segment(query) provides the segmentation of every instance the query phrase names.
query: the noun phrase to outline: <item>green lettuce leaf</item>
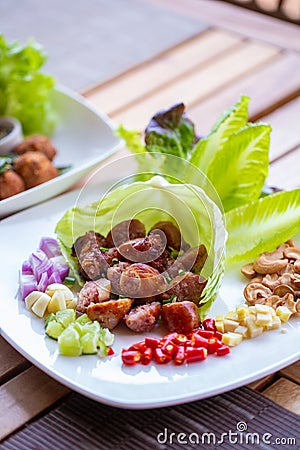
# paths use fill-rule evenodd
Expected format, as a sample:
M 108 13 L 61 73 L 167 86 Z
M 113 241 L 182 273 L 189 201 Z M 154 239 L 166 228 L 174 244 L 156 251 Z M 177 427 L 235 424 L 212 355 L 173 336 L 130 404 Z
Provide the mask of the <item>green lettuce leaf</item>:
M 270 142 L 270 138 L 271 126 L 263 124 L 248 124 L 248 125 L 228 138 L 221 149 L 215 153 L 214 157 L 208 166 L 206 174 L 214 186 L 222 201 L 225 210 L 229 210 L 256 199 L 260 196 L 268 171 L 269 160 L 268 157 Z
M 185 107 L 183 103 L 179 103 L 166 110 L 159 111 L 153 116 L 145 130 L 145 141 L 147 151 L 155 153 L 166 153 L 185 158 L 190 150 L 191 150 L 195 141 L 195 136 L 194 125 L 186 116 L 184 112 Z
M 6 115 L 16 117 L 22 123 L 23 133 L 26 135 L 38 133 L 49 135 L 53 132 L 56 122 L 56 115 L 52 107 L 51 97 L 55 83 L 54 78 L 41 72 L 41 69 L 46 60 L 46 56 L 42 49 L 35 41 L 31 40 L 23 46 L 16 42 L 9 43 L 5 40 L 4 36 L 0 34 L 0 115 Z
M 201 272 L 208 280 L 205 290 L 205 296 L 202 303 L 215 300 L 224 271 L 226 232 L 222 214 L 217 206 L 205 193 L 200 187 L 184 184 L 170 184 L 163 177 L 155 176 L 146 182 L 136 182 L 118 187 L 107 194 L 101 199 L 85 207 L 76 206 L 66 212 L 56 226 L 56 232 L 64 255 L 71 266 L 78 280 L 81 281 L 77 271 L 76 260 L 71 257 L 71 248 L 76 239 L 91 229 L 105 236 L 113 226 L 120 222 L 134 218 L 141 220 L 148 231 L 157 222 L 163 220 L 170 220 L 177 223 L 185 240 L 192 246 L 196 246 L 203 242 L 208 251 L 208 258 Z
M 119 127 L 115 130 L 115 134 L 125 141 L 126 146 L 128 150 L 132 152 L 134 154 L 142 154 L 146 152 L 146 147 L 142 144 L 141 139 L 140 133 L 136 130 L 129 130 L 125 129 L 123 125 L 119 125 Z
M 226 261 L 230 262 L 245 261 L 254 259 L 262 252 L 270 251 L 300 232 L 300 189 L 289 191 L 281 192 L 261 198 L 248 204 L 230 211 L 225 214 L 228 237 L 226 253 Z
M 217 152 L 221 150 L 228 137 L 232 135 L 233 133 L 238 131 L 247 124 L 248 118 L 248 113 L 249 97 L 242 95 L 238 102 L 229 109 L 224 112 L 212 128 L 211 131 L 207 137 L 199 141 L 195 146 L 192 151 L 190 162 L 204 172 L 206 172 L 208 165 Z

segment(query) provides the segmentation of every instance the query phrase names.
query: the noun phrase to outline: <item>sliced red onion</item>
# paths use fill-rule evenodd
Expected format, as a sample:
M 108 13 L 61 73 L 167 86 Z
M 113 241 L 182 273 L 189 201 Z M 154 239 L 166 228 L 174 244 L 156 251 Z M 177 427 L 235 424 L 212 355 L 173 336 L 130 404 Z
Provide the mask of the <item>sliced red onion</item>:
M 39 289 L 38 288 L 37 283 L 35 278 L 34 275 L 21 275 L 20 278 L 20 292 L 22 300 L 23 300 L 32 292 Z
M 38 284 L 37 289 L 38 291 L 45 292 L 46 289 L 49 283 L 48 281 L 49 279 L 47 272 L 44 272 L 41 276 L 40 280 Z
M 29 261 L 31 265 L 33 272 L 34 276 L 35 276 L 38 283 L 39 283 L 43 274 L 43 273 L 47 273 L 48 278 L 54 272 L 54 268 L 53 265 L 46 255 L 42 250 L 38 249 L 37 251 L 33 252 L 30 256 Z
M 24 261 L 22 264 L 22 270 L 21 268 L 22 275 L 32 275 L 33 273 L 33 271 L 30 263 L 28 262 L 30 261 Z
M 61 255 L 62 256 L 57 256 L 50 259 L 50 260 L 54 267 L 55 272 L 58 272 L 59 275 L 62 281 L 63 281 L 68 274 L 69 272 L 69 267 L 65 261 L 64 257 Z
M 48 285 L 55 283 L 62 283 L 62 280 L 58 272 L 53 272 L 49 278 L 48 281 Z
M 61 255 L 61 251 L 57 240 L 51 237 L 42 237 L 39 245 L 39 249 L 41 250 L 45 253 L 48 258 L 50 258 Z

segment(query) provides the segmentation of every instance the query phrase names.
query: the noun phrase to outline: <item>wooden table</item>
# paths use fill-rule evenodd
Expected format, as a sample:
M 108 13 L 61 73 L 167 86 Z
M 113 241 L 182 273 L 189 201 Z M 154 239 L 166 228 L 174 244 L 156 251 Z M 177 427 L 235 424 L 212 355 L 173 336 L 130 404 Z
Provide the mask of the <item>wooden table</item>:
M 222 111 L 233 104 L 242 92 L 251 97 L 250 113 L 253 121 L 261 120 L 270 123 L 273 128 L 270 158 L 269 184 L 285 188 L 292 188 L 300 185 L 300 127 L 299 123 L 300 107 L 300 33 L 298 27 L 259 14 L 250 12 L 221 2 L 198 0 L 151 0 L 168 8 L 207 23 L 207 27 L 203 32 L 110 80 L 83 92 L 93 105 L 104 111 L 116 122 L 142 130 L 153 113 L 160 109 L 182 100 L 187 105 L 188 113 L 197 125 L 199 133 L 205 134 Z M 52 379 L 27 361 L 4 340 L 0 337 L 0 378 L 1 382 L 0 439 L 5 438 L 37 417 L 50 410 L 69 393 L 68 389 Z M 300 414 L 300 361 L 280 371 L 250 385 L 285 408 Z

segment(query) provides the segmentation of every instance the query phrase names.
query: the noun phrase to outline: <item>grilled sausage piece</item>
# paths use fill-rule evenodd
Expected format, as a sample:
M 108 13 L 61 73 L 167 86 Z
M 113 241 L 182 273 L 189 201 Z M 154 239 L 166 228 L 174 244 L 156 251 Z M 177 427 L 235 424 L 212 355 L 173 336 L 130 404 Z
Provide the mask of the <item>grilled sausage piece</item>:
M 135 332 L 150 332 L 153 328 L 157 322 L 160 314 L 161 308 L 161 304 L 158 302 L 154 302 L 150 303 L 147 303 L 136 307 L 132 309 L 129 313 L 124 316 L 124 321 L 128 328 Z
M 73 245 L 72 250 L 72 256 L 76 256 L 79 257 L 81 252 L 88 243 L 92 240 L 93 244 L 99 248 L 102 247 L 107 247 L 106 242 L 106 238 L 99 233 L 94 231 L 90 231 L 85 234 L 85 235 L 78 237 Z
M 110 330 L 116 327 L 124 317 L 126 313 L 128 313 L 133 303 L 133 299 L 125 298 L 123 299 L 106 301 L 106 302 L 99 303 L 88 306 L 86 312 L 88 316 L 92 321 L 97 320 L 102 327 L 110 329 Z
M 110 280 L 111 284 L 111 289 L 112 293 L 119 295 L 121 295 L 122 291 L 120 285 L 120 281 L 122 272 L 128 267 L 130 266 L 130 264 L 125 262 L 119 262 L 119 264 L 108 268 L 107 273 L 107 278 Z
M 176 225 L 170 221 L 160 221 L 155 224 L 151 229 L 151 231 L 160 230 L 164 233 L 166 238 L 167 244 L 170 247 L 176 250 L 180 250 L 182 243 L 181 233 L 180 232 Z
M 118 248 L 118 250 L 123 257 L 127 260 L 138 263 L 147 263 L 157 259 L 164 251 L 165 247 L 165 244 L 159 234 L 152 234 L 144 238 L 140 238 L 128 241 L 121 244 Z
M 197 306 L 193 302 L 187 301 L 182 301 L 184 302 L 169 303 L 162 306 L 161 315 L 164 326 L 170 331 L 173 331 L 184 334 L 188 334 L 200 325 Z
M 138 298 L 151 297 L 161 293 L 167 288 L 167 283 L 163 275 L 161 274 L 155 269 L 146 264 L 136 263 L 132 264 L 122 272 L 120 280 L 120 287 L 123 295 L 128 296 L 132 298 Z
M 136 238 L 142 238 L 146 236 L 146 232 L 144 224 L 136 219 L 124 221 L 114 226 L 108 234 L 106 238 L 107 247 L 116 247 L 123 243 Z
M 197 273 L 200 273 L 206 261 L 208 255 L 207 252 L 206 248 L 202 243 L 199 247 L 191 248 L 189 249 L 180 256 L 177 258 L 177 262 L 182 264 L 184 267 L 186 271 L 193 271 Z
M 119 261 L 120 255 L 116 248 L 110 248 L 107 250 L 101 250 L 101 245 L 104 238 L 100 234 L 90 231 L 83 236 L 77 239 L 73 247 L 75 253 L 78 259 L 80 267 L 80 272 L 83 277 L 88 280 L 94 280 L 100 277 L 106 276 L 108 268 L 114 263 L 114 259 Z
M 204 288 L 206 286 L 207 280 L 199 275 L 188 272 L 183 275 L 179 275 L 175 277 L 169 285 L 169 289 L 161 295 L 161 299 L 168 299 L 174 295 L 177 297 L 177 301 L 181 302 L 187 300 L 192 302 L 198 305 L 201 298 L 201 295 Z
M 85 313 L 88 306 L 92 303 L 98 303 L 109 300 L 110 296 L 111 285 L 110 281 L 104 278 L 102 278 L 95 281 L 90 281 L 85 283 L 78 296 L 78 300 L 76 309 L 80 312 Z

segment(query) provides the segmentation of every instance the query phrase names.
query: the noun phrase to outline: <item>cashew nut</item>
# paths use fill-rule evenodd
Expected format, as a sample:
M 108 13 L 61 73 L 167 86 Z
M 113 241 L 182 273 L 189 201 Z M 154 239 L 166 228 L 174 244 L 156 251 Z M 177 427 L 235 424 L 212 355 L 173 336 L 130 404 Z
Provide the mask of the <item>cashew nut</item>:
M 253 263 L 251 263 L 243 266 L 241 270 L 242 274 L 246 276 L 246 277 L 250 279 L 254 277 L 256 273 L 254 269 L 253 268 Z
M 253 266 L 255 271 L 260 274 L 269 274 L 278 272 L 286 267 L 288 263 L 288 259 L 276 259 L 278 260 L 269 259 L 266 253 L 264 253 L 258 258 L 254 261 Z
M 283 297 L 287 294 L 292 294 L 294 298 L 294 291 L 291 286 L 283 284 L 279 284 L 273 291 L 273 294 L 276 295 L 280 296 L 278 297 Z
M 294 286 L 299 287 L 300 287 L 300 274 L 291 274 L 291 282 L 292 282 Z
M 287 247 L 284 251 L 284 257 L 289 259 L 292 260 L 296 260 L 300 259 L 300 248 L 294 247 Z
M 244 296 L 248 303 L 252 304 L 252 305 L 256 303 L 264 303 L 265 299 L 272 295 L 272 291 L 267 287 L 263 285 L 260 283 L 251 282 L 246 285 L 246 286 L 244 290 Z
M 294 271 L 300 274 L 300 258 L 298 259 L 294 262 Z
M 269 288 L 269 289 L 274 290 L 280 283 L 278 274 L 274 273 L 275 274 L 266 274 L 263 278 L 261 282 L 261 283 Z

